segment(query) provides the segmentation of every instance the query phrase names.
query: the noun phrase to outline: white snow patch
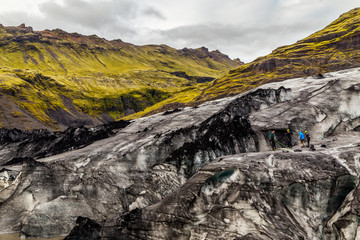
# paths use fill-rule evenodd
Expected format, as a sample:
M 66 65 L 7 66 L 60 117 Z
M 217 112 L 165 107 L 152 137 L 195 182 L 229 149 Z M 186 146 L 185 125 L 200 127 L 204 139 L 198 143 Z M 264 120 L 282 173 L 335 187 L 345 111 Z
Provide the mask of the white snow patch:
M 143 208 L 149 205 L 148 201 L 144 198 L 145 197 L 139 196 L 134 202 L 129 205 L 129 211 L 133 210 L 137 208 Z
M 337 162 L 341 164 L 342 166 L 346 168 L 349 173 L 354 176 L 357 176 L 357 172 L 356 174 L 348 165 L 345 159 L 341 159 L 339 156 L 339 153 L 341 153 L 337 150 L 330 150 L 329 153 L 335 158 Z
M 76 168 L 80 168 L 85 166 L 90 162 L 90 158 L 85 158 L 87 159 L 84 159 L 76 163 L 75 164 Z
M 360 109 L 359 105 L 360 101 L 360 95 L 353 94 L 350 99 L 346 99 L 346 101 L 341 101 L 341 104 L 339 108 L 339 113 L 342 114 L 349 115 L 350 119 L 354 119 L 360 116 Z
M 146 160 L 147 160 L 146 152 L 145 152 L 143 147 L 141 147 L 138 153 L 136 158 L 136 162 L 134 168 L 137 170 L 143 171 L 147 170 L 147 164 Z
M 325 113 L 321 113 L 321 112 L 317 114 L 316 117 L 316 121 L 319 123 L 323 121 L 327 116 Z
M 358 176 L 360 176 L 360 164 L 359 160 L 360 158 L 360 154 L 354 156 L 355 168 Z
M 274 173 L 273 174 L 274 159 L 274 155 L 272 154 L 267 158 L 267 162 L 269 166 L 268 171 L 271 181 L 275 182 Z
M 269 166 L 273 167 L 274 158 L 274 154 L 272 154 L 267 158 L 267 162 Z
M 23 202 L 26 209 L 31 211 L 32 210 L 36 207 L 36 202 L 33 196 L 33 194 L 26 192 L 25 191 L 24 196 Z

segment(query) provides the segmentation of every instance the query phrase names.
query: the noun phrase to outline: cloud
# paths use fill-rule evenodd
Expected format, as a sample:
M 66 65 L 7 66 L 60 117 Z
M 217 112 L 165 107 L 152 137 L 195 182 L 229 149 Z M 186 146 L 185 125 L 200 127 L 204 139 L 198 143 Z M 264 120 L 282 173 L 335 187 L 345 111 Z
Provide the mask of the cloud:
M 39 9 L 45 19 L 51 19 L 51 21 L 57 23 L 60 27 L 65 26 L 74 25 L 89 30 L 97 31 L 108 30 L 113 30 L 117 28 L 121 29 L 127 34 L 134 34 L 131 24 L 132 19 L 136 18 L 138 7 L 134 2 L 127 0 L 96 1 L 90 2 L 81 0 L 65 0 L 62 2 L 47 1 L 39 5 Z
M 151 7 L 151 6 L 147 8 L 143 11 L 144 15 L 154 17 L 162 20 L 166 20 L 166 17 L 158 10 L 153 7 Z
M 357 6 L 356 0 L 228 0 L 224 1 L 214 0 L 185 0 L 179 1 L 157 0 L 150 1 L 142 0 L 34 0 L 30 1 L 18 0 L 4 2 L 0 10 L 0 22 L 4 25 L 18 25 L 22 23 L 32 26 L 37 30 L 60 28 L 69 32 L 76 32 L 89 35 L 94 34 L 110 39 L 119 38 L 127 42 L 138 44 L 165 44 L 177 48 L 206 46 L 211 50 L 218 49 L 231 57 L 249 61 L 261 55 L 265 55 L 277 47 L 286 44 L 291 44 L 324 27 L 343 13 Z
M 304 22 L 303 22 L 284 25 L 271 23 L 267 25 L 252 25 L 232 24 L 210 23 L 178 27 L 166 30 L 160 30 L 150 36 L 151 41 L 159 43 L 160 41 L 171 42 L 171 45 L 178 48 L 189 47 L 198 48 L 196 47 L 206 46 L 213 50 L 216 49 L 226 53 L 234 53 L 239 54 L 238 56 L 231 54 L 233 58 L 238 57 L 245 61 L 249 61 L 261 55 L 267 54 L 276 47 L 285 44 L 289 44 L 299 39 L 290 38 L 296 33 L 301 32 L 310 34 L 312 30 L 312 26 Z

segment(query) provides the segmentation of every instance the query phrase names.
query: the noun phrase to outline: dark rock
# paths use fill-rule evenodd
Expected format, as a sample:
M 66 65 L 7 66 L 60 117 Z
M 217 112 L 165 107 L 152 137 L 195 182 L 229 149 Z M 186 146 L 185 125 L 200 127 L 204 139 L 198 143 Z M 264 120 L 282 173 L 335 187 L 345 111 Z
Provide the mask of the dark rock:
M 16 157 L 9 161 L 2 165 L 5 165 L 3 166 L 10 165 L 14 165 L 21 164 L 25 162 L 25 163 L 28 162 L 28 163 L 36 160 L 32 159 L 34 158 L 28 157 Z
M 269 72 L 273 70 L 278 66 L 278 67 L 281 66 L 279 61 L 278 60 L 274 58 L 269 58 L 271 59 L 267 59 L 264 61 L 259 63 L 258 65 L 258 69 L 263 72 Z
M 201 83 L 210 82 L 214 80 L 216 78 L 208 77 L 199 77 L 195 76 L 194 78 L 193 76 L 194 80 L 198 83 Z
M 76 221 L 76 225 L 69 235 L 64 238 L 64 240 L 100 240 L 101 236 L 100 232 L 101 230 L 101 226 L 96 222 L 88 218 L 86 218 L 79 216 Z
M 3 165 L 17 164 L 22 163 L 23 160 L 29 158 L 38 158 L 50 156 L 86 146 L 94 142 L 114 135 L 115 131 L 123 128 L 130 124 L 130 122 L 122 120 L 90 128 L 83 127 L 79 128 L 69 128 L 63 132 L 50 132 L 47 130 L 36 130 L 26 131 L 15 129 L 9 129 L 0 128 L 0 149 L 8 149 L 7 154 L 3 154 L 0 157 L 0 164 Z
M 261 238 L 259 238 L 259 237 L 252 234 L 248 234 L 245 236 L 241 237 L 237 237 L 232 240 L 261 240 Z
M 323 74 L 319 73 L 316 75 L 316 78 L 321 79 L 325 78 L 325 76 Z
M 166 111 L 162 114 L 165 115 L 166 115 L 178 112 L 182 111 L 182 109 L 180 108 L 174 108 L 176 109 Z
M 190 80 L 191 80 L 191 78 L 186 72 L 180 71 L 175 71 L 177 72 L 173 72 L 169 73 L 171 74 L 178 77 L 184 78 Z
M 135 209 L 129 212 L 122 214 L 122 215 L 118 220 L 118 227 L 121 229 L 125 229 L 127 228 L 129 223 L 139 220 L 141 218 L 142 210 L 138 208 Z
M 67 126 L 72 128 L 76 128 L 85 126 L 89 126 L 93 125 L 94 121 L 93 119 L 88 116 L 84 115 L 83 117 L 75 116 L 71 114 L 63 109 L 50 109 L 46 111 L 46 113 L 50 118 L 55 120 L 59 125 Z

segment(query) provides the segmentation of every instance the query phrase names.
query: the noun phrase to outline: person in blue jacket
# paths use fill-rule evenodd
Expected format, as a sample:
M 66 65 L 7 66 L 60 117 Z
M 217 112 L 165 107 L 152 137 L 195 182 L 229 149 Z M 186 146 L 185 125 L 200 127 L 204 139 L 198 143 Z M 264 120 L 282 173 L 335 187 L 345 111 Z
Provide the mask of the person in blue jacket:
M 305 142 L 305 138 L 304 134 L 300 131 L 299 130 L 300 139 L 301 145 L 302 143 L 302 147 L 305 147 L 304 142 Z

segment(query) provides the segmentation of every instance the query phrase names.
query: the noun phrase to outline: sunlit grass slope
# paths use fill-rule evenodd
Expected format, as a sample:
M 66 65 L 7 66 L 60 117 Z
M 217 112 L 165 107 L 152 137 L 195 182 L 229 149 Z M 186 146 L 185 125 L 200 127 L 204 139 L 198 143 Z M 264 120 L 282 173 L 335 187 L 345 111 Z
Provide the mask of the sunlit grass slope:
M 93 118 L 102 120 L 104 114 L 114 119 L 118 119 L 128 114 L 140 111 L 187 89 L 224 75 L 228 70 L 242 64 L 239 60 L 232 60 L 217 51 L 209 52 L 206 48 L 177 50 L 165 45 L 157 45 L 137 46 L 117 40 L 110 41 L 96 36 L 85 36 L 75 33 L 70 34 L 59 29 L 36 32 L 29 27 L 22 26 L 16 27 L 6 27 L 0 26 L 0 92 L 7 97 L 20 109 L 19 114 L 24 113 L 52 128 L 59 128 L 57 121 L 48 112 L 62 109 L 73 115 L 74 111 L 86 114 Z M 4 109 L 0 110 L 0 126 L 7 126 Z

